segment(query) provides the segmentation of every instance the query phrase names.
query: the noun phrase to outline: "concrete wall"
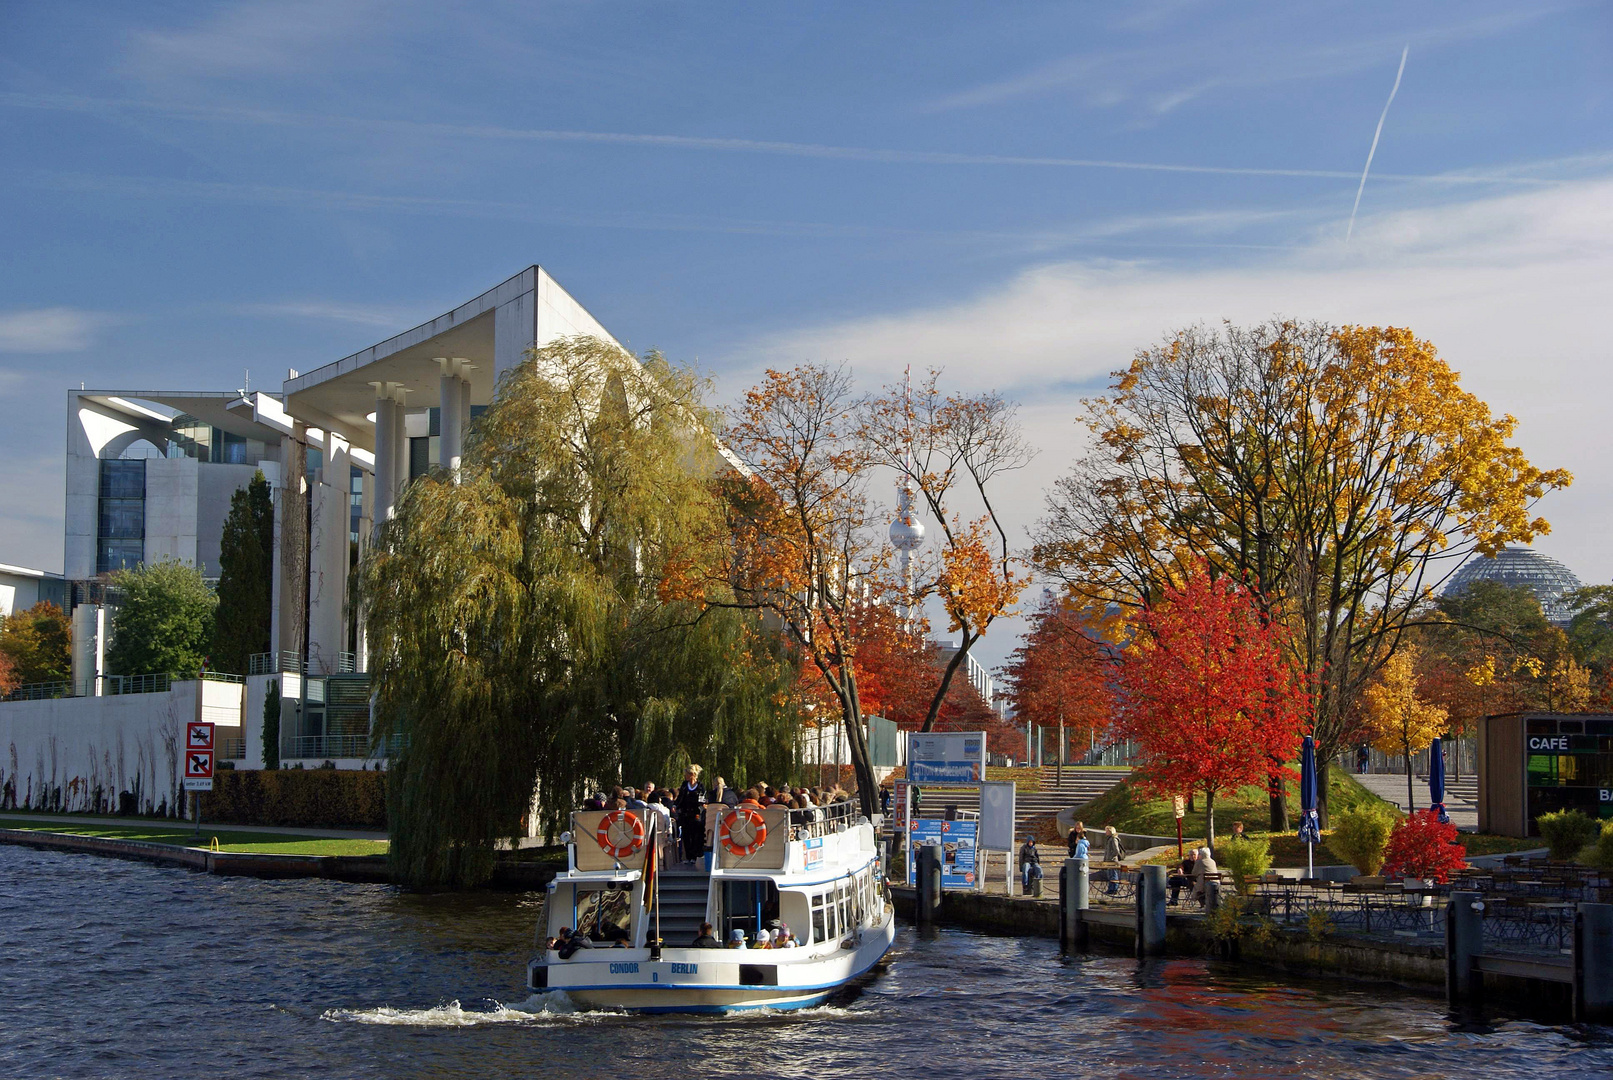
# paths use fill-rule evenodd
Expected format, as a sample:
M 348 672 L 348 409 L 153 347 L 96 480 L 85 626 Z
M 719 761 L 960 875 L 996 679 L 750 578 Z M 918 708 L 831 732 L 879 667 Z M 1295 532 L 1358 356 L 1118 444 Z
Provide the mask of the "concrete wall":
M 145 533 L 144 560 L 149 566 L 170 559 L 191 564 L 197 563 L 198 519 L 197 514 L 200 462 L 192 458 L 154 459 L 146 461 Z
M 197 687 L 229 685 L 192 682 L 177 683 L 166 693 L 0 702 L 0 770 L 6 775 L 0 784 L 14 784 L 14 797 L 19 806 L 31 792 L 37 803 L 45 787 L 62 786 L 65 807 L 75 810 L 89 810 L 93 790 L 98 784 L 116 805 L 116 792 L 141 790 L 142 810 L 153 809 L 165 799 L 172 808 L 177 790 L 185 723 L 197 718 L 204 702 Z M 216 696 L 208 695 L 210 718 L 220 717 Z
M 245 489 L 259 469 L 258 465 L 198 463 L 197 499 L 195 513 L 195 559 L 205 578 L 217 578 L 220 574 L 220 551 L 223 526 L 228 515 L 232 496 L 236 491 Z M 148 505 L 148 535 L 150 527 Z

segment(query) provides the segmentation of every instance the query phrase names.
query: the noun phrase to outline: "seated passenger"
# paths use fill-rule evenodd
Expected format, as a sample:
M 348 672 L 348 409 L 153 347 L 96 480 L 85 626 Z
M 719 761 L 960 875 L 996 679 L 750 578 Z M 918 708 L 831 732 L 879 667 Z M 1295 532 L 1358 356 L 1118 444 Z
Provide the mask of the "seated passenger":
M 560 960 L 568 959 L 581 949 L 593 949 L 593 944 L 586 934 L 575 933 L 568 927 L 562 927 L 557 937 L 559 943 L 557 950 Z
M 700 927 L 699 932 L 692 942 L 690 947 L 697 948 L 720 948 L 720 944 L 713 935 L 713 925 L 708 922 L 703 922 Z
M 744 931 L 736 927 L 730 932 L 728 941 L 727 948 L 732 949 L 746 949 L 746 939 Z
M 757 932 L 754 946 L 753 947 L 757 949 L 772 949 L 772 940 L 769 930 L 762 929 Z

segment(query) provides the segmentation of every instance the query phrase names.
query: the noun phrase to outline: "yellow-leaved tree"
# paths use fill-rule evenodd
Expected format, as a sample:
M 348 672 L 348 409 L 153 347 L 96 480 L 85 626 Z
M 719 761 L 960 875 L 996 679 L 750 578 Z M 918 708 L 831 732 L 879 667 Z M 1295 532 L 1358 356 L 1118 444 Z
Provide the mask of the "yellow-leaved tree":
M 1374 682 L 1365 689 L 1361 702 L 1361 712 L 1374 747 L 1385 753 L 1404 755 L 1408 792 L 1407 811 L 1415 809 L 1413 774 L 1413 755 L 1428 747 L 1446 728 L 1448 716 L 1446 708 L 1427 701 L 1421 696 L 1417 671 L 1420 650 L 1410 645 L 1401 648 L 1383 664 Z

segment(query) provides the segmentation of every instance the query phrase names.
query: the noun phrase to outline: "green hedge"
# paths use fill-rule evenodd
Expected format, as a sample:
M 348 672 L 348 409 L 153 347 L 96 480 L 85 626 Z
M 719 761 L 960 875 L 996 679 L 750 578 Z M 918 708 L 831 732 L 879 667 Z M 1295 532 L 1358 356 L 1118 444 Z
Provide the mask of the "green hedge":
M 222 770 L 215 775 L 213 791 L 203 797 L 202 812 L 208 822 L 317 828 L 387 829 L 385 772 L 324 769 Z

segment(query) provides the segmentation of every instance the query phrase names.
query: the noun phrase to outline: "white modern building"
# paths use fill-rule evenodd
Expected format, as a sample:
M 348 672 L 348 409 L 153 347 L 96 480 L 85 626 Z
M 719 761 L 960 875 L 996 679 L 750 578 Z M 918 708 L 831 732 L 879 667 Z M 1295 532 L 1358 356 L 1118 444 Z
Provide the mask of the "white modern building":
M 66 610 L 66 592 L 64 576 L 30 568 L 0 563 L 0 620 L 17 611 L 25 610 L 43 601 L 52 603 Z
M 191 715 L 203 698 L 245 768 L 260 762 L 257 733 L 268 681 L 279 680 L 281 693 L 301 706 L 282 717 L 282 758 L 356 762 L 368 753 L 368 688 L 364 675 L 362 618 L 349 603 L 348 578 L 377 521 L 388 518 L 406 483 L 436 466 L 457 467 L 471 420 L 491 403 L 499 375 L 520 363 L 529 350 L 563 337 L 585 335 L 616 342 L 610 333 L 544 271 L 535 265 L 434 319 L 310 372 L 290 371 L 279 391 L 72 390 L 68 394 L 65 577 L 54 586 L 74 618 L 74 700 L 8 701 L 0 705 L 0 745 L 17 736 L 30 746 L 62 724 L 77 723 L 101 742 L 118 739 L 122 716 L 140 707 L 101 695 L 107 621 L 104 575 L 125 567 L 171 558 L 194 564 L 206 578 L 217 578 L 221 532 L 232 495 L 262 470 L 274 492 L 275 538 L 271 646 L 242 677 L 245 689 L 194 691 L 184 704 L 163 705 L 165 713 Z M 32 577 L 18 586 L 0 566 L 0 600 L 26 601 L 39 590 Z M 50 776 L 87 776 L 106 765 L 89 761 L 51 764 Z M 224 699 L 239 701 L 236 723 L 218 713 Z M 113 719 L 84 726 L 99 709 Z M 23 747 L 19 770 L 34 758 Z

